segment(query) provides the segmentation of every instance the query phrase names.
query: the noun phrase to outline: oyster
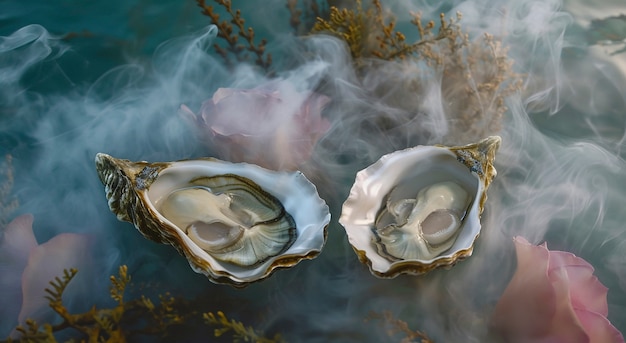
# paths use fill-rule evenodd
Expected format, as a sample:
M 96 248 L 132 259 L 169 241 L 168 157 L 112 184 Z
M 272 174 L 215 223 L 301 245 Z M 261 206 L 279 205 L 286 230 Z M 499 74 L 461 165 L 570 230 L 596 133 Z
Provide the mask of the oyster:
M 496 173 L 493 163 L 501 138 L 493 135 L 475 144 L 455 147 L 435 146 L 419 146 L 385 155 L 372 165 L 358 173 L 348 198 L 344 203 L 339 221 L 346 231 L 350 243 L 361 261 L 369 266 L 371 273 L 379 277 L 390 278 L 402 274 L 422 274 L 439 267 L 450 266 L 472 254 L 474 243 L 481 230 L 480 218 L 486 199 L 486 192 Z
M 213 282 L 239 286 L 268 277 L 276 268 L 293 266 L 303 259 L 311 259 L 318 255 L 326 241 L 326 228 L 330 220 L 329 208 L 318 195 L 315 187 L 299 172 L 275 172 L 247 163 L 231 163 L 209 158 L 204 159 L 159 163 L 133 162 L 114 158 L 105 154 L 97 154 L 95 167 L 104 186 L 110 209 L 121 220 L 131 222 L 147 238 L 160 243 L 170 244 L 189 260 L 191 267 L 197 272 L 205 274 Z

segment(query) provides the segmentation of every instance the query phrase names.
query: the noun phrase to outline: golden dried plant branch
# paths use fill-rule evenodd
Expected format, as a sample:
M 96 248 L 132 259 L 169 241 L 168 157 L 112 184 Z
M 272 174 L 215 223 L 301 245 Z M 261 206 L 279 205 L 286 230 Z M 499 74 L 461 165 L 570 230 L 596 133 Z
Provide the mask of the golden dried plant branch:
M 485 34 L 480 39 L 470 42 L 466 35 L 459 40 L 459 44 L 452 46 L 448 46 L 444 53 L 448 56 L 444 68 L 444 88 L 458 88 L 463 87 L 463 92 L 457 92 L 454 100 L 449 102 L 449 113 L 455 113 L 457 124 L 448 134 L 455 137 L 461 142 L 471 141 L 481 137 L 499 132 L 503 115 L 507 110 L 505 98 L 522 88 L 522 78 L 513 71 L 513 61 L 507 57 L 507 49 L 502 47 L 502 43 L 489 34 Z
M 390 59 L 384 56 L 383 52 L 390 49 L 401 50 L 406 46 L 405 42 L 406 38 L 404 34 L 398 31 L 394 31 L 396 23 L 395 18 L 390 18 L 389 23 L 385 25 L 384 12 L 380 0 L 371 0 L 375 9 L 375 22 L 380 31 L 380 33 L 376 35 L 376 39 L 379 43 L 378 49 L 373 50 L 372 53 L 376 57 L 384 59 Z M 399 55 L 401 59 L 404 56 Z
M 431 32 L 435 27 L 434 21 L 429 21 L 425 28 L 421 22 L 421 15 L 414 12 L 412 22 L 417 28 L 420 36 L 420 40 L 411 44 L 405 43 L 405 39 L 403 34 L 399 32 L 393 32 L 393 20 L 383 31 L 387 37 L 400 36 L 401 39 L 386 38 L 390 42 L 386 51 L 376 51 L 377 57 L 387 60 L 398 59 L 404 59 L 411 54 L 420 59 L 421 55 L 428 54 L 430 50 L 420 51 L 423 46 L 435 44 L 438 41 L 447 39 L 452 42 L 456 42 L 458 38 L 464 37 L 458 24 L 463 16 L 458 12 L 456 19 L 452 18 L 447 22 L 444 13 L 440 14 L 440 26 L 437 34 L 435 35 Z M 455 48 L 458 44 L 452 44 Z
M 260 343 L 274 343 L 285 342 L 278 333 L 272 339 L 264 337 L 262 333 L 258 333 L 251 327 L 246 327 L 244 324 L 233 319 L 229 320 L 223 312 L 217 311 L 217 316 L 211 312 L 204 313 L 203 317 L 206 323 L 217 327 L 214 331 L 214 337 L 220 337 L 227 333 L 232 332 L 234 342 L 238 342 L 242 341 Z
M 311 30 L 312 34 L 323 33 L 333 35 L 345 41 L 349 48 L 352 56 L 355 60 L 359 58 L 368 56 L 364 48 L 365 44 L 364 39 L 367 35 L 368 19 L 373 17 L 371 8 L 366 12 L 363 11 L 362 0 L 355 0 L 354 4 L 354 8 L 339 8 L 335 6 L 331 6 L 329 12 L 328 19 L 317 17 L 316 22 Z
M 289 22 L 295 34 L 300 35 L 310 32 L 318 17 L 324 17 L 329 14 L 321 12 L 323 11 L 316 0 L 286 0 L 286 8 L 289 10 L 290 18 Z M 301 1 L 302 5 L 298 6 Z
M 111 275 L 110 278 L 111 285 L 110 290 L 110 297 L 120 304 L 120 305 L 124 303 L 124 299 L 123 298 L 126 287 L 130 282 L 131 278 L 128 274 L 128 269 L 126 265 L 119 266 L 118 274 L 119 272 L 118 277 Z
M 106 343 L 123 343 L 131 340 L 138 335 L 155 335 L 167 339 L 171 334 L 175 335 L 183 324 L 191 328 L 199 326 L 203 317 L 205 324 L 221 326 L 215 331 L 216 335 L 232 331 L 235 342 L 242 341 L 265 343 L 276 342 L 284 342 L 279 334 L 270 339 L 266 338 L 251 327 L 246 327 L 240 322 L 228 319 L 220 310 L 215 317 L 211 312 L 199 316 L 201 312 L 194 308 L 192 303 L 181 298 L 176 298 L 168 293 L 160 295 L 157 304 L 145 296 L 129 301 L 125 301 L 124 294 L 131 280 L 127 266 L 121 265 L 117 276 L 110 276 L 110 295 L 118 303 L 112 308 L 99 309 L 94 306 L 87 312 L 75 314 L 70 312 L 63 304 L 63 295 L 69 283 L 73 280 L 77 273 L 76 269 L 64 270 L 63 275 L 55 278 L 50 283 L 51 287 L 46 289 L 47 298 L 52 309 L 62 318 L 62 322 L 57 325 L 45 324 L 41 326 L 33 320 L 27 319 L 23 326 L 17 326 L 16 330 L 21 333 L 20 342 L 47 343 L 56 343 L 55 333 L 68 329 L 74 329 L 82 335 L 81 342 Z M 13 342 L 10 337 L 0 343 Z
M 366 321 L 375 320 L 382 320 L 381 324 L 386 330 L 387 335 L 392 338 L 398 334 L 405 334 L 401 341 L 403 343 L 434 343 L 426 334 L 418 330 L 412 330 L 405 321 L 395 318 L 391 311 L 383 311 L 382 314 L 374 312 L 372 312 L 366 317 Z
M 58 343 L 54 336 L 52 327 L 48 324 L 46 324 L 41 327 L 35 321 L 31 319 L 26 319 L 25 326 L 17 326 L 15 329 L 22 337 L 16 340 L 10 339 L 12 338 L 7 339 L 6 343 L 19 342 L 31 342 L 54 343 Z M 28 339 L 24 339 L 25 336 Z
M 489 35 L 470 41 L 469 34 L 463 31 L 460 25 L 462 18 L 461 12 L 449 19 L 442 13 L 437 24 L 433 20 L 423 23 L 421 13 L 413 13 L 411 22 L 415 27 L 419 36 L 415 42 L 408 42 L 406 36 L 401 32 L 396 30 L 396 18 L 391 14 L 386 13 L 380 0 L 372 0 L 367 8 L 363 8 L 361 1 L 355 1 L 353 6 L 345 8 L 331 7 L 330 15 L 326 18 L 319 18 L 311 33 L 329 33 L 346 42 L 357 70 L 366 74 L 370 71 L 360 69 L 372 65 L 365 60 L 371 58 L 402 62 L 391 66 L 408 71 L 406 85 L 418 93 L 427 91 L 428 85 L 422 84 L 420 73 L 428 69 L 443 74 L 440 93 L 444 96 L 443 105 L 449 125 L 444 141 L 451 144 L 467 143 L 499 132 L 503 115 L 507 110 L 505 98 L 521 88 L 521 78 L 513 71 L 512 62 L 498 40 Z M 406 109 L 413 112 L 421 109 Z M 409 78 L 412 73 L 415 77 Z
M 302 19 L 301 18 L 302 14 L 302 10 L 298 9 L 298 0 L 286 0 L 286 6 L 290 13 L 290 25 L 294 30 L 295 33 L 299 32 L 299 29 L 302 23 Z
M 253 54 L 255 58 L 254 62 L 268 73 L 272 62 L 272 55 L 266 52 L 266 47 L 267 41 L 263 38 L 258 44 L 254 43 L 255 35 L 253 28 L 245 26 L 245 22 L 240 9 L 233 10 L 231 0 L 214 0 L 214 2 L 223 7 L 232 19 L 228 20 L 221 20 L 219 15 L 211 5 L 207 5 L 205 0 L 196 0 L 198 6 L 202 8 L 202 13 L 210 18 L 211 23 L 218 27 L 218 37 L 227 43 L 225 48 L 216 43 L 214 47 L 216 51 L 225 61 L 228 65 L 233 66 L 230 56 L 234 56 L 237 62 L 247 61 L 249 57 L 246 51 Z M 240 43 L 239 38 L 242 38 L 246 43 L 246 45 Z
M 51 307 L 60 315 L 64 318 L 68 316 L 67 310 L 63 307 L 62 302 L 62 296 L 67 286 L 72 280 L 78 272 L 76 268 L 68 269 L 64 269 L 62 278 L 57 277 L 53 280 L 49 282 L 53 289 L 47 288 L 46 287 L 45 292 L 50 294 L 44 297 L 49 301 Z
M 432 20 L 423 26 L 420 13 L 414 13 L 411 22 L 417 27 L 420 39 L 413 43 L 407 43 L 405 34 L 396 30 L 396 17 L 386 15 L 380 0 L 371 0 L 371 6 L 364 10 L 362 0 L 356 0 L 351 8 L 340 8 L 332 6 L 327 19 L 318 17 L 310 33 L 325 33 L 333 35 L 345 41 L 349 48 L 352 56 L 355 61 L 361 58 L 374 57 L 385 60 L 403 60 L 410 56 L 420 58 L 422 54 L 432 55 L 430 47 L 439 41 L 447 39 L 454 42 L 459 36 L 460 28 L 457 23 L 461 20 L 461 14 L 457 12 L 457 17 L 447 21 L 444 14 L 440 14 L 440 25 L 437 34 L 432 33 L 436 25 Z M 371 44 L 368 37 L 374 37 L 375 44 Z

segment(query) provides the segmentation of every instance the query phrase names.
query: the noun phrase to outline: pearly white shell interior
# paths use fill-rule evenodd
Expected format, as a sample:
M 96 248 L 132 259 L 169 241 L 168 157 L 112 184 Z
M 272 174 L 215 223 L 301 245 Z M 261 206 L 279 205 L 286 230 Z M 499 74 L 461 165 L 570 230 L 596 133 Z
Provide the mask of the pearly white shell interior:
M 172 226 L 195 255 L 209 262 L 216 275 L 227 274 L 233 281 L 241 283 L 250 282 L 264 277 L 270 274 L 272 270 L 272 263 L 279 257 L 288 255 L 297 256 L 303 256 L 313 251 L 321 251 L 325 242 L 324 231 L 330 220 L 330 213 L 327 205 L 319 196 L 315 187 L 301 172 L 281 172 L 271 171 L 254 165 L 243 163 L 232 163 L 215 160 L 191 160 L 175 162 L 163 170 L 152 184 L 147 193 L 147 197 L 156 213 L 159 203 L 173 190 L 187 186 L 190 180 L 203 176 L 210 176 L 224 174 L 234 174 L 251 179 L 266 191 L 276 197 L 296 222 L 297 236 L 296 240 L 287 251 L 278 256 L 271 257 L 261 264 L 251 267 L 243 267 L 217 260 L 194 243 L 181 228 L 177 227 L 161 215 L 160 220 Z M 206 271 L 195 270 L 202 273 Z
M 484 185 L 476 174 L 471 172 L 465 165 L 457 161 L 456 155 L 446 148 L 430 146 L 419 146 L 386 155 L 369 167 L 357 173 L 356 179 L 348 198 L 344 203 L 339 221 L 345 228 L 351 245 L 356 249 L 364 252 L 371 263 L 372 270 L 384 274 L 396 264 L 408 262 L 407 260 L 392 262 L 379 254 L 372 240 L 374 235 L 372 231 L 378 213 L 386 200 L 386 196 L 396 186 L 392 200 L 404 198 L 414 198 L 421 189 L 435 183 L 446 181 L 454 181 L 466 190 L 472 198 L 470 207 L 461 227 L 459 235 L 452 247 L 436 257 L 428 260 L 414 260 L 424 264 L 430 264 L 439 259 L 450 258 L 458 251 L 470 249 L 480 232 L 479 199 L 484 189 Z

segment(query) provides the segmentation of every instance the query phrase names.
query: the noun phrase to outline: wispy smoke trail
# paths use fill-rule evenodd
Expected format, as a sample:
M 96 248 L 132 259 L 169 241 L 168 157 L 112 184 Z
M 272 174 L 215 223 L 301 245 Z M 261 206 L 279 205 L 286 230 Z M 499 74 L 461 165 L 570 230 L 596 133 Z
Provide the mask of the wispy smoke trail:
M 251 18 L 275 40 L 270 44 L 277 65 L 285 68 L 270 78 L 251 65 L 242 64 L 229 71 L 210 49 L 216 34 L 212 26 L 161 43 L 151 58 L 133 58 L 88 82 L 70 75 L 72 41 L 62 41 L 38 25 L 29 25 L 0 38 L 0 154 L 12 153 L 17 173 L 15 195 L 20 199 L 20 213 L 33 213 L 37 240 L 43 242 L 62 232 L 87 233 L 98 237 L 100 280 L 111 274 L 120 262 L 128 265 L 140 281 L 161 283 L 163 287 L 198 294 L 216 293 L 243 299 L 255 309 L 273 308 L 264 312 L 268 329 L 284 332 L 289 341 L 385 341 L 386 333 L 363 321 L 369 311 L 391 310 L 438 342 L 482 342 L 488 339 L 488 318 L 516 266 L 512 236 L 521 235 L 533 243 L 548 242 L 550 248 L 569 250 L 594 264 L 598 278 L 609 287 L 609 318 L 621 332 L 626 332 L 626 295 L 624 212 L 626 178 L 624 156 L 624 83 L 623 55 L 578 54 L 580 36 L 567 34 L 576 21 L 558 1 L 498 1 L 476 0 L 430 5 L 425 2 L 388 4 L 398 15 L 400 27 L 410 28 L 408 11 L 422 11 L 424 18 L 437 18 L 439 10 L 451 17 L 458 10 L 464 14 L 460 25 L 475 38 L 486 32 L 502 39 L 525 87 L 509 97 L 501 127 L 502 145 L 496 159 L 498 175 L 490 189 L 481 235 L 473 256 L 449 270 L 441 270 L 419 277 L 402 276 L 392 280 L 377 280 L 358 261 L 336 219 L 357 171 L 376 161 L 383 154 L 419 144 L 441 143 L 453 128 L 443 85 L 450 79 L 441 69 L 368 59 L 368 68 L 355 70 L 346 46 L 336 38 L 320 35 L 297 38 L 284 34 L 268 15 Z M 321 256 L 243 290 L 224 289 L 193 273 L 172 249 L 145 241 L 129 224 L 117 222 L 107 208 L 102 188 L 92 164 L 97 151 L 132 160 L 167 161 L 215 154 L 218 149 L 208 149 L 191 126 L 178 114 L 181 103 L 196 111 L 219 87 L 252 88 L 276 79 L 286 80 L 303 92 L 317 92 L 333 97 L 323 114 L 332 124 L 327 134 L 321 138 L 305 173 L 310 173 L 334 213 L 327 244 Z M 405 86 L 408 79 L 423 86 L 418 93 Z M 246 315 L 244 309 L 232 303 L 232 312 Z

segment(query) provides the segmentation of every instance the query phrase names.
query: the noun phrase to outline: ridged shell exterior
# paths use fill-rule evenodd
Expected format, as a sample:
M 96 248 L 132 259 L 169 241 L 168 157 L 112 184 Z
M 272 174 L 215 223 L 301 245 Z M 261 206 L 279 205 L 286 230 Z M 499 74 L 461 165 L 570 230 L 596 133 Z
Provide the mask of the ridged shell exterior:
M 499 136 L 491 136 L 477 143 L 457 147 L 434 146 L 419 146 L 391 153 L 380 158 L 377 162 L 358 173 L 348 199 L 344 202 L 339 222 L 345 228 L 349 241 L 361 262 L 367 265 L 373 275 L 382 278 L 392 278 L 402 274 L 423 274 L 440 267 L 449 267 L 461 260 L 471 256 L 475 242 L 480 233 L 481 227 L 480 219 L 487 196 L 486 191 L 497 173 L 493 165 L 494 160 L 501 141 Z M 387 195 L 399 184 L 403 185 L 399 189 L 408 194 L 413 194 L 425 187 L 441 181 L 454 181 L 471 190 L 473 199 L 455 242 L 450 249 L 431 259 L 425 260 L 416 259 L 393 261 L 380 255 L 373 241 L 375 237 L 373 230 L 377 215 L 385 203 Z
M 325 202 L 320 198 L 314 185 L 300 172 L 275 172 L 251 164 L 226 162 L 211 158 L 158 163 L 138 162 L 114 158 L 105 154 L 97 154 L 95 163 L 99 176 L 105 187 L 105 192 L 109 207 L 119 220 L 131 222 L 147 238 L 155 242 L 172 245 L 179 253 L 187 258 L 193 270 L 206 276 L 213 282 L 241 287 L 269 276 L 275 269 L 292 267 L 302 260 L 315 258 L 320 252 L 325 243 L 327 234 L 326 230 L 330 219 L 329 209 Z M 230 174 L 234 174 L 250 179 L 278 199 L 296 222 L 297 235 L 296 240 L 288 249 L 279 255 L 270 258 L 255 266 L 245 267 L 235 265 L 217 260 L 200 248 L 180 229 L 174 225 L 156 210 L 153 199 L 167 193 L 185 183 L 191 173 L 197 177 Z

